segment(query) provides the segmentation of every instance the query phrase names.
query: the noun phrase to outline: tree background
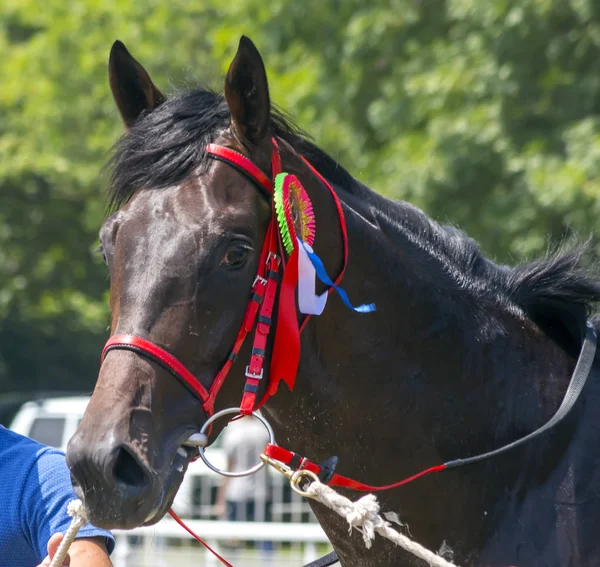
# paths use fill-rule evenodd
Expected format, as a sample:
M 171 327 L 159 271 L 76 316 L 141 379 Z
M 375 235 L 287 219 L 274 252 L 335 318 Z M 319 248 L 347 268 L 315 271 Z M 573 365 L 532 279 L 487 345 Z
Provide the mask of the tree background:
M 585 239 L 597 229 L 600 212 L 600 1 L 590 0 L 270 0 L 201 1 L 173 0 L 4 0 L 0 7 L 0 399 L 11 400 L 16 392 L 28 397 L 41 390 L 88 391 L 93 387 L 109 322 L 106 269 L 95 253 L 97 234 L 105 213 L 106 176 L 102 168 L 122 128 L 107 82 L 107 57 L 113 41 L 120 38 L 149 71 L 158 87 L 168 92 L 199 84 L 219 89 L 242 33 L 252 38 L 265 58 L 272 98 L 356 177 L 384 195 L 412 202 L 440 221 L 455 223 L 480 242 L 486 254 L 501 262 L 515 263 L 544 252 L 548 245 L 574 233 Z

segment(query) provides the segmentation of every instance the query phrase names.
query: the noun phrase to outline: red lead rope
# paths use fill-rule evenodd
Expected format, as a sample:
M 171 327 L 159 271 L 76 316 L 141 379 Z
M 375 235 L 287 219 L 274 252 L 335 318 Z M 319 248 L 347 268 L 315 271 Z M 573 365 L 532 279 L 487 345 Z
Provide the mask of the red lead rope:
M 175 512 L 171 509 L 169 513 L 174 520 L 182 527 L 197 541 L 201 544 L 217 558 L 224 565 L 228 567 L 232 567 L 234 566 L 222 557 L 215 551 L 203 540 L 192 531 Z
M 377 486 L 369 485 L 338 474 L 333 474 L 326 484 L 333 486 L 338 486 L 358 491 L 365 491 L 372 492 L 383 491 L 399 487 L 409 483 L 417 479 L 429 474 L 442 471 L 449 467 L 446 464 L 437 465 L 389 485 Z M 265 450 L 265 455 L 288 466 L 293 470 L 307 470 L 319 475 L 324 468 L 288 450 L 276 445 L 268 444 Z

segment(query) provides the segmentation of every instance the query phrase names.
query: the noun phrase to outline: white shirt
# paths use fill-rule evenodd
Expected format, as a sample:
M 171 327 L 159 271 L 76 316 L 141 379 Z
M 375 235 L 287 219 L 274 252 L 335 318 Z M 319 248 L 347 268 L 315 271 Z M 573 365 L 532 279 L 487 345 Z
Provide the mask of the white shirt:
M 232 471 L 237 472 L 251 468 L 260 462 L 260 454 L 264 452 L 269 437 L 265 428 L 256 418 L 244 417 L 230 423 L 223 432 L 223 448 L 227 457 L 232 463 Z M 226 490 L 226 501 L 241 502 L 247 500 L 265 501 L 271 497 L 268 467 L 266 466 L 253 475 L 236 478 L 229 478 Z

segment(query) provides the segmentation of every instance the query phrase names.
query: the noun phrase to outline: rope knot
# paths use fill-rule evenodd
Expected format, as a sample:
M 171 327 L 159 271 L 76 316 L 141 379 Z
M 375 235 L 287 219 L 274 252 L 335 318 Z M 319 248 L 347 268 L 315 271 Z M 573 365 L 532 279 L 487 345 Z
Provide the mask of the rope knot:
M 83 504 L 79 498 L 70 502 L 67 506 L 67 512 L 73 519 L 49 566 L 52 567 L 62 567 L 64 561 L 68 553 L 69 548 L 76 536 L 79 529 L 87 523 L 87 515 Z
M 349 525 L 349 533 L 354 528 L 361 532 L 363 536 L 363 540 L 367 549 L 370 548 L 375 537 L 375 526 L 380 519 L 378 515 L 380 507 L 375 496 L 370 493 L 357 500 L 347 513 L 345 518 Z
M 68 503 L 67 510 L 68 515 L 73 518 L 80 518 L 85 523 L 83 524 L 87 523 L 87 516 L 85 508 L 81 500 L 77 499 Z
M 361 532 L 366 548 L 370 549 L 376 533 L 390 540 L 415 556 L 426 561 L 431 567 L 455 567 L 455 564 L 430 551 L 391 528 L 391 524 L 379 515 L 380 507 L 376 497 L 372 494 L 368 494 L 353 502 L 336 492 L 328 486 L 316 480 L 306 487 L 304 495 L 315 499 L 345 518 L 349 526 L 349 534 L 355 529 Z

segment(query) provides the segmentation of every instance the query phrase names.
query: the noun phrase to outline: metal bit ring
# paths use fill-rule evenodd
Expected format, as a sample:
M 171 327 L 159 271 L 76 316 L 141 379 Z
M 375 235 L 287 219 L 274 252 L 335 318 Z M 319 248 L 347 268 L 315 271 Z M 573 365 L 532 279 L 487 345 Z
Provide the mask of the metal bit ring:
M 248 476 L 257 472 L 264 467 L 266 463 L 261 460 L 257 465 L 247 470 L 238 472 L 224 471 L 213 465 L 207 458 L 205 454 L 205 447 L 198 446 L 199 457 L 206 465 L 210 469 L 218 474 L 228 477 L 241 477 Z M 240 415 L 240 408 L 229 408 L 217 412 L 206 421 L 200 430 L 200 434 L 205 435 L 210 425 L 216 420 L 224 416 L 233 414 Z M 260 413 L 254 412 L 251 415 L 262 423 L 268 432 L 270 444 L 275 444 L 275 440 L 273 431 L 267 420 Z

